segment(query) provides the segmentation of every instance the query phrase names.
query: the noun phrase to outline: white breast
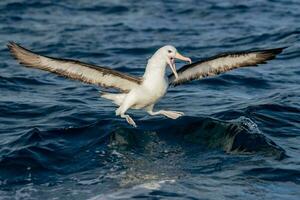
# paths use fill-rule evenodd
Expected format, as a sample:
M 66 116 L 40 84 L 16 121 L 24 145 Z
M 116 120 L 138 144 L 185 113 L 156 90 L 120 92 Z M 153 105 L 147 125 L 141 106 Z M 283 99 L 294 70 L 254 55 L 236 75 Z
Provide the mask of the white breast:
M 142 108 L 156 103 L 158 100 L 164 96 L 167 90 L 168 86 L 168 82 L 165 76 L 165 73 L 166 63 L 160 60 L 156 61 L 152 59 L 153 60 L 149 60 L 145 73 L 143 77 L 143 82 L 140 87 L 136 88 L 133 92 L 137 101 L 134 107 L 138 108 Z

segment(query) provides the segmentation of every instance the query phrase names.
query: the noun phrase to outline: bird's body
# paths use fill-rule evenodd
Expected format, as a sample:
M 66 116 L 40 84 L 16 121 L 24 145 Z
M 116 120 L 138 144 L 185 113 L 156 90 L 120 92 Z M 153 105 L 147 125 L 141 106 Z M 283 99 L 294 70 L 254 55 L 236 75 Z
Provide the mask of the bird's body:
M 166 60 L 161 58 L 161 56 L 158 52 L 149 59 L 146 67 L 144 75 L 143 75 L 141 84 L 131 89 L 128 93 L 116 94 L 104 93 L 101 97 L 111 100 L 120 107 L 116 111 L 116 115 L 120 115 L 122 117 L 126 118 L 128 122 L 135 126 L 133 121 L 128 115 L 124 115 L 128 108 L 135 109 L 145 109 L 149 114 L 153 114 L 153 108 L 156 103 L 166 94 L 168 87 L 169 83 L 167 78 L 165 74 L 167 64 L 168 64 Z M 172 118 L 176 118 L 182 115 L 180 112 L 175 112 L 175 116 Z
M 168 81 L 166 75 L 165 77 L 165 72 L 167 64 L 168 63 L 162 62 L 155 54 L 153 57 L 148 60 L 148 64 L 147 64 L 145 72 L 142 79 L 142 83 L 137 87 L 132 89 L 125 97 L 134 99 L 134 102 L 132 102 L 133 106 L 131 107 L 138 109 L 144 108 L 150 105 L 155 104 L 158 100 L 164 96 L 167 91 L 168 85 Z
M 48 71 L 74 79 L 93 84 L 97 84 L 103 87 L 109 87 L 118 89 L 121 93 L 110 93 L 102 92 L 101 97 L 111 100 L 117 105 L 116 115 L 126 119 L 129 124 L 136 126 L 132 118 L 127 114 L 125 114 L 128 109 L 143 109 L 151 115 L 163 115 L 169 118 L 175 119 L 183 115 L 183 112 L 161 110 L 157 111 L 153 111 L 154 106 L 166 93 L 169 85 L 179 85 L 189 81 L 199 79 L 208 76 L 216 75 L 220 73 L 240 67 L 253 66 L 264 63 L 268 60 L 272 59 L 284 49 L 282 48 L 253 51 L 236 52 L 232 53 L 222 54 L 205 60 L 192 63 L 190 59 L 178 53 L 175 47 L 168 45 L 158 49 L 152 57 L 148 61 L 144 75 L 140 78 L 135 77 L 104 67 L 96 66 L 74 60 L 53 58 L 39 55 L 12 42 L 8 46 L 12 53 L 20 62 L 26 66 L 40 69 Z M 191 63 L 179 69 L 177 74 L 175 66 L 175 58 Z M 172 75 L 166 76 L 166 67 L 169 65 L 173 73 Z

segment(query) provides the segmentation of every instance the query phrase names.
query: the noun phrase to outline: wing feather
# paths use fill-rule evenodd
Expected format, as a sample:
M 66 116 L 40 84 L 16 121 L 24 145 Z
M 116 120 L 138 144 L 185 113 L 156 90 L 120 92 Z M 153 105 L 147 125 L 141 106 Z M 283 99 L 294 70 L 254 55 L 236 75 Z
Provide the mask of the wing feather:
M 259 64 L 265 64 L 267 60 L 270 60 L 275 58 L 277 54 L 281 53 L 284 48 L 275 48 L 277 49 L 272 49 L 253 51 L 248 51 L 228 53 L 222 54 L 203 60 L 190 64 L 184 66 L 178 70 L 178 79 L 175 80 L 175 77 L 172 73 L 169 77 L 169 83 L 174 86 L 182 84 L 193 80 L 197 80 L 209 76 L 213 76 L 231 70 L 242 67 L 252 66 L 256 66 Z
M 115 70 L 104 67 L 97 66 L 74 60 L 68 59 L 62 59 L 49 57 L 40 55 L 33 52 L 13 42 L 11 42 L 7 45 L 10 50 L 12 54 L 19 62 L 25 66 L 39 69 L 47 71 L 70 78 L 71 79 L 79 80 L 86 83 L 99 85 L 103 87 L 109 87 L 118 89 L 123 92 L 127 92 L 140 84 L 142 80 L 138 78 L 125 74 Z

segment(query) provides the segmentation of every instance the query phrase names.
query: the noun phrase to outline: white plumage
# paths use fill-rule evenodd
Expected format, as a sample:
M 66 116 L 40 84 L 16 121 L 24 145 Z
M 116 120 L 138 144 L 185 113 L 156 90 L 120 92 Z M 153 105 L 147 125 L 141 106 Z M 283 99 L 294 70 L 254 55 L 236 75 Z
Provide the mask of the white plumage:
M 48 71 L 73 79 L 79 80 L 87 83 L 96 84 L 105 87 L 111 87 L 122 91 L 116 94 L 110 93 L 102 93 L 102 97 L 110 100 L 120 107 L 116 110 L 116 115 L 126 119 L 128 123 L 136 127 L 134 120 L 125 112 L 129 109 L 143 109 L 151 115 L 163 115 L 170 118 L 175 119 L 183 115 L 183 112 L 161 110 L 154 112 L 153 108 L 156 102 L 166 94 L 169 85 L 178 85 L 193 80 L 218 74 L 238 67 L 253 66 L 264 63 L 268 60 L 272 59 L 283 50 L 283 48 L 255 51 L 228 53 L 219 55 L 205 60 L 192 63 L 190 59 L 181 55 L 177 52 L 176 48 L 170 45 L 165 46 L 157 50 L 153 56 L 149 59 L 143 77 L 138 78 L 121 72 L 104 67 L 97 66 L 69 59 L 61 59 L 44 56 L 39 55 L 12 42 L 7 45 L 15 58 L 22 64 L 28 67 L 36 68 Z M 177 74 L 175 63 L 175 59 L 179 59 L 191 63 L 179 69 Z M 165 75 L 166 65 L 169 65 L 173 73 L 167 77 Z

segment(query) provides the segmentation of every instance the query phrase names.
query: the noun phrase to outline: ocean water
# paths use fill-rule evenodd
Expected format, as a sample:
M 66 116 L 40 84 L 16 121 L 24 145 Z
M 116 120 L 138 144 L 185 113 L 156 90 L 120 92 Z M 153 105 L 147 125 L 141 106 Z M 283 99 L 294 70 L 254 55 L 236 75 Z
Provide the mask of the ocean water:
M 75 1 L 1 0 L 0 6 L 0 199 L 170 199 L 284 199 L 293 200 L 300 199 L 300 122 L 300 2 L 296 0 L 284 0 L 220 1 L 216 0 L 192 1 L 123 1 L 119 0 L 93 1 L 80 0 Z M 160 47 L 171 43 L 184 55 L 191 57 L 194 61 L 227 51 L 287 47 L 277 58 L 264 65 L 234 70 L 218 76 L 204 79 L 170 89 L 165 97 L 156 105 L 156 109 L 181 110 L 186 115 L 174 121 L 160 116 L 149 116 L 143 111 L 129 111 L 139 128 L 133 128 L 114 114 L 115 106 L 110 102 L 99 97 L 102 88 L 67 79 L 43 71 L 22 67 L 10 56 L 6 45 L 8 41 L 15 41 L 36 52 L 55 57 L 70 58 L 105 66 L 136 75 L 142 75 L 148 58 Z M 178 68 L 184 63 L 177 63 Z

